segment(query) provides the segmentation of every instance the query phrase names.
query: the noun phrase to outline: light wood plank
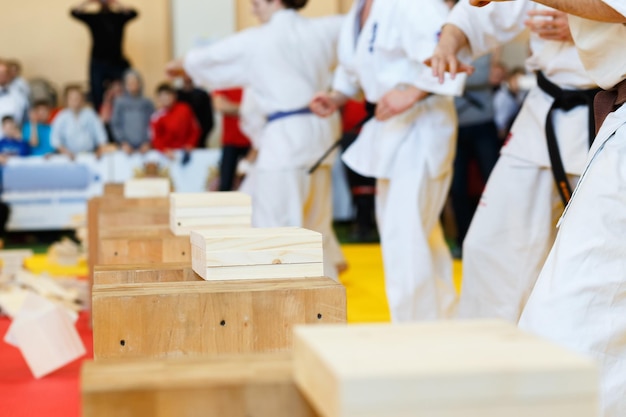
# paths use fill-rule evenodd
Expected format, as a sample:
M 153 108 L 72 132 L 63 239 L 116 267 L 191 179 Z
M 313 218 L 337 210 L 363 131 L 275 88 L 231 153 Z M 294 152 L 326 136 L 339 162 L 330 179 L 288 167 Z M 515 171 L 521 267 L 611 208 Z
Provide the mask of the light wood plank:
M 512 325 L 498 321 L 442 322 L 423 324 L 297 327 L 294 353 L 296 382 L 323 417 L 436 416 L 444 417 L 492 416 L 593 417 L 598 405 L 598 374 L 592 361 L 520 331 Z
M 163 197 L 167 197 L 170 193 L 171 185 L 169 179 L 165 178 L 140 178 L 126 181 L 124 185 L 124 198 L 140 198 Z

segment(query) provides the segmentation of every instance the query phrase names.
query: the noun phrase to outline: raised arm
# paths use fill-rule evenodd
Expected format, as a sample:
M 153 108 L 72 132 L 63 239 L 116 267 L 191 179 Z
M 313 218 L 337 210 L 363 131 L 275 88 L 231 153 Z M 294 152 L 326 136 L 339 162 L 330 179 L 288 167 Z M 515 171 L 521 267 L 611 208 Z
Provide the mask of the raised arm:
M 626 3 L 622 0 L 535 0 L 536 2 L 573 15 L 592 20 L 610 23 L 626 23 Z M 472 5 L 481 7 L 490 3 L 490 1 L 474 0 L 470 0 Z M 509 0 L 494 0 L 497 1 L 511 1 Z

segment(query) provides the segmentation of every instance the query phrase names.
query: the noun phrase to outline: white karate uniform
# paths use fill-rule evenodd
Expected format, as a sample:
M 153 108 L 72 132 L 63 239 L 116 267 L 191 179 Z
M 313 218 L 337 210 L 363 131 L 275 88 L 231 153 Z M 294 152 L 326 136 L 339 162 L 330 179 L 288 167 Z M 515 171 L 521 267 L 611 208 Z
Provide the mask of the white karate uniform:
M 463 285 L 458 315 L 462 318 L 501 318 L 517 322 L 556 236 L 556 224 L 563 210 L 563 205 L 554 182 L 545 131 L 547 115 L 554 99 L 535 86 L 529 93 L 511 130 L 511 134 L 489 179 L 463 245 Z M 525 29 L 524 23 L 530 10 L 544 10 L 548 8 L 527 0 L 491 4 L 483 8 L 470 7 L 469 0 L 462 0 L 451 12 L 448 22 L 460 28 L 469 39 L 472 56 L 481 56 L 497 46 L 513 39 Z M 531 55 L 527 62 L 528 71 L 542 71 L 548 80 L 564 89 L 592 89 L 596 85 L 586 72 L 572 43 L 541 40 L 536 34 L 531 34 Z M 556 109 L 552 119 L 563 164 L 573 187 L 584 168 L 589 148 L 588 107 L 580 106 L 568 112 Z
M 439 217 L 450 186 L 456 135 L 456 117 L 452 97 L 429 96 L 404 113 L 384 122 L 373 119 L 364 126 L 357 140 L 345 153 L 343 159 L 350 168 L 362 175 L 377 178 L 377 220 L 382 242 L 387 296 L 393 322 L 447 317 L 456 301 L 451 274 L 451 257 L 443 237 Z M 344 23 L 339 44 L 340 65 L 335 75 L 334 89 L 352 97 L 362 88 L 368 101 L 374 103 L 399 84 L 411 84 L 425 91 L 447 94 L 458 93 L 462 88 L 463 78 L 440 85 L 423 61 L 431 55 L 436 45 L 438 34 L 448 12 L 444 3 L 437 0 L 376 0 L 373 5 L 368 19 L 359 35 L 361 1 L 356 2 Z
M 269 22 L 261 26 L 243 31 L 220 42 L 193 50 L 185 58 L 184 67 L 196 83 L 205 85 L 212 90 L 241 86 L 253 92 L 258 107 L 266 117 L 278 112 L 285 112 L 305 108 L 316 93 L 327 88 L 331 80 L 331 70 L 336 61 L 336 45 L 342 21 L 341 16 L 309 20 L 293 10 L 281 10 L 273 15 Z M 328 276 L 336 278 L 337 272 L 333 261 L 342 257 L 332 226 L 332 204 L 330 188 L 330 159 L 311 176 L 306 172 L 339 135 L 337 118 L 323 119 L 311 114 L 287 117 L 267 123 L 257 142 L 258 155 L 253 176 L 253 227 L 304 227 L 324 234 L 325 271 Z
M 608 116 L 600 130 L 590 151 L 588 163 L 572 199 L 564 214 L 556 240 L 520 320 L 520 327 L 597 359 L 602 369 L 602 408 L 604 417 L 626 417 L 626 105 Z M 626 78 L 626 25 L 602 23 L 570 17 L 570 24 L 583 62 L 594 80 L 606 90 Z M 603 0 L 608 4 L 626 16 L 626 4 L 620 0 Z

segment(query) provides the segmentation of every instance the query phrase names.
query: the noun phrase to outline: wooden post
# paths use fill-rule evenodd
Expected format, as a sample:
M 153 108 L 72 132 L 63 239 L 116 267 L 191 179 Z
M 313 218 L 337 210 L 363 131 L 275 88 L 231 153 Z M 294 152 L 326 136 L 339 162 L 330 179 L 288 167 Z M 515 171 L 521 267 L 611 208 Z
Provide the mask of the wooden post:
M 94 332 L 94 355 L 95 359 L 130 358 L 160 358 L 214 354 L 289 351 L 292 347 L 292 329 L 297 324 L 346 323 L 346 296 L 344 287 L 328 278 L 206 282 L 196 275 L 190 276 L 189 266 L 180 270 L 178 282 L 162 282 L 162 273 L 160 264 L 151 272 L 145 267 L 136 268 L 126 274 L 119 271 L 98 271 L 96 281 L 117 283 L 93 285 L 92 313 Z M 130 281 L 139 282 L 134 284 L 119 283 Z
M 296 388 L 293 382 L 291 358 L 283 354 L 258 354 L 254 355 L 221 356 L 199 359 L 155 360 L 107 362 L 87 362 L 83 365 L 81 381 L 83 417 L 106 417 L 115 416 L 138 417 L 201 417 L 205 416 L 228 417 L 318 417 Z

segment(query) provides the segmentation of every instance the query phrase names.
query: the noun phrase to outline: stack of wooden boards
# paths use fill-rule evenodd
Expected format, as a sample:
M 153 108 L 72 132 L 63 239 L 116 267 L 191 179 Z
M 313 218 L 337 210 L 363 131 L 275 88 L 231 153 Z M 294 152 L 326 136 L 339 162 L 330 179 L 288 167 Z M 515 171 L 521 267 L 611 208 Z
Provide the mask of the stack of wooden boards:
M 447 322 L 398 326 L 386 325 L 346 326 L 345 290 L 341 285 L 321 276 L 321 236 L 297 229 L 264 229 L 220 228 L 191 230 L 186 237 L 192 257 L 177 263 L 161 261 L 147 264 L 127 253 L 127 263 L 98 264 L 94 267 L 93 312 L 95 361 L 84 365 L 82 379 L 84 417 L 120 415 L 130 416 L 311 417 L 501 417 L 595 417 L 598 404 L 596 370 L 593 363 L 517 330 L 514 326 L 498 322 Z M 139 236 L 157 226 L 153 224 L 126 229 L 127 240 Z M 168 228 L 175 216 L 168 211 Z
M 173 194 L 167 199 L 114 197 L 110 195 L 91 201 L 89 217 L 93 280 L 92 311 L 95 362 L 84 369 L 110 369 L 109 360 L 121 361 L 120 369 L 138 366 L 146 360 L 157 360 L 167 368 L 182 369 L 173 358 L 194 363 L 221 363 L 214 355 L 233 355 L 232 364 L 254 362 L 257 354 L 279 354 L 291 351 L 293 344 L 293 327 L 304 324 L 346 323 L 345 289 L 338 283 L 323 276 L 322 241 L 320 234 L 301 229 L 252 229 L 250 199 L 238 193 Z M 86 399 L 84 416 L 119 415 L 105 410 L 109 400 L 96 404 Z M 192 247 L 202 256 L 193 262 L 206 280 L 192 268 Z M 173 412 L 162 414 L 145 410 L 141 413 L 128 415 L 186 415 Z M 269 381 L 284 378 L 270 370 Z M 89 377 L 84 377 L 84 388 L 88 391 Z M 191 245 L 192 230 L 197 245 Z M 259 369 L 265 369 L 265 365 L 259 362 Z M 124 221 L 134 216 L 132 223 Z M 233 380 L 242 376 L 233 374 Z

